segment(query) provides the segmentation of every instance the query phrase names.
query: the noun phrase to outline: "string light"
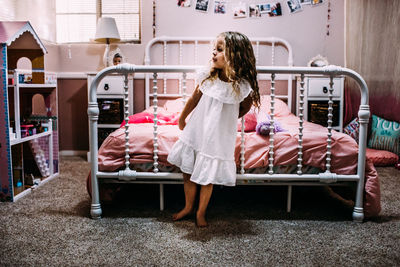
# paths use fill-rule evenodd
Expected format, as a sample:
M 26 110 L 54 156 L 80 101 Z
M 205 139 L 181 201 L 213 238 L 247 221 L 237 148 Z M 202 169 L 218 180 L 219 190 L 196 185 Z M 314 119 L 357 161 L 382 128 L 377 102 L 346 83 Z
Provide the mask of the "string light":
M 328 2 L 327 17 L 326 31 L 326 35 L 329 36 L 330 34 L 330 22 L 331 14 L 330 16 L 331 10 L 331 4 L 330 0 Z
M 153 0 L 153 26 L 152 24 L 153 32 L 153 38 L 155 38 L 156 32 L 156 4 L 155 0 Z

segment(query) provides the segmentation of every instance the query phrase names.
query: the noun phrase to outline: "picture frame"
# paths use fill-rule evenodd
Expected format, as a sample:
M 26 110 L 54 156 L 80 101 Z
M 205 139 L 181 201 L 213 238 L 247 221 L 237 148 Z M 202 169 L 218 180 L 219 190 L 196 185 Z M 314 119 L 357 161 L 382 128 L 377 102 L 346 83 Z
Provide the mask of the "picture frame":
M 214 13 L 217 14 L 226 14 L 227 6 L 227 1 L 221 0 L 215 0 L 214 3 Z
M 196 10 L 202 12 L 208 12 L 209 5 L 210 0 L 196 0 L 195 9 Z
M 259 9 L 261 14 L 266 14 L 270 12 L 271 10 L 271 4 L 267 3 L 263 4 L 258 4 Z
M 313 6 L 318 5 L 323 3 L 323 0 L 311 0 L 311 3 Z
M 313 0 L 300 0 L 301 5 L 311 5 L 311 1 Z
M 288 8 L 290 13 L 295 13 L 302 10 L 302 7 L 300 3 L 300 0 L 288 0 L 287 3 Z
M 191 5 L 191 0 L 177 0 L 177 6 L 180 7 L 190 7 Z
M 261 13 L 259 7 L 259 5 L 253 4 L 249 4 L 249 17 L 252 18 L 257 18 L 261 17 Z
M 282 14 L 281 4 L 278 2 L 276 3 L 271 5 L 270 12 L 268 12 L 269 16 L 273 17 L 276 16 L 281 16 Z
M 322 56 L 323 55 L 318 54 L 318 55 L 314 57 L 308 62 L 307 66 L 310 67 L 322 67 L 330 65 L 327 58 Z
M 235 4 L 232 9 L 233 9 L 233 17 L 236 18 L 246 18 L 247 16 L 247 7 L 246 3 L 242 2 L 238 2 L 240 3 Z

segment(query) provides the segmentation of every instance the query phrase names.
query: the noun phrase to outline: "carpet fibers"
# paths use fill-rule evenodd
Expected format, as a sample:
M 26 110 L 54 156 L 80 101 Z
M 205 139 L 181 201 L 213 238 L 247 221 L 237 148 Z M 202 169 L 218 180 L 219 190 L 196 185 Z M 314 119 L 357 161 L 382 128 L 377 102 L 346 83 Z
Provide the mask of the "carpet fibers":
M 0 203 L 0 266 L 233 266 L 400 266 L 400 172 L 394 168 L 377 168 L 380 177 L 382 197 L 382 211 L 380 217 L 369 219 L 360 224 L 352 222 L 352 209 L 337 199 L 331 197 L 323 187 L 293 187 L 292 213 L 286 213 L 286 187 L 260 186 L 215 187 L 207 215 L 209 227 L 201 229 L 195 227 L 193 216 L 178 222 L 171 221 L 171 215 L 184 205 L 182 185 L 165 185 L 165 210 L 159 212 L 158 185 L 123 185 L 113 202 L 102 204 L 103 218 L 99 220 L 89 219 L 90 199 L 86 191 L 86 178 L 90 165 L 79 157 L 66 157 L 61 159 L 60 176 L 50 181 L 14 203 Z

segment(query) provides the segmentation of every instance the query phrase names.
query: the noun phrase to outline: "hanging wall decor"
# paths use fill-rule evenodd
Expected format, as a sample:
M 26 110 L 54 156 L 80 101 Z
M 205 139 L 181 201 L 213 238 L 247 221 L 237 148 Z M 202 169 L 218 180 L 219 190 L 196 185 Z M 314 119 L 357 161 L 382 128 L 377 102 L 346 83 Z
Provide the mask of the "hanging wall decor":
M 217 14 L 226 14 L 227 2 L 225 1 L 221 1 L 215 0 L 214 3 L 214 13 Z
M 233 10 L 233 14 L 234 18 L 246 18 L 247 16 L 247 7 L 246 3 L 242 2 L 238 2 L 240 3 L 236 3 L 232 8 Z
M 210 0 L 196 0 L 195 10 L 203 12 L 207 12 L 209 7 L 209 4 Z
M 251 0 L 251 2 L 260 1 L 257 3 L 247 3 L 247 1 L 214 0 L 176 0 L 176 5 L 178 8 L 183 7 L 189 7 L 194 6 L 194 10 L 199 11 L 206 14 L 210 8 L 214 10 L 213 14 L 227 14 L 231 10 L 234 18 L 260 18 L 268 13 L 269 17 L 282 16 L 283 12 L 281 2 L 276 1 L 275 3 L 262 2 L 261 0 Z M 319 6 L 325 1 L 323 0 L 285 0 L 289 13 L 292 14 L 302 10 L 306 5 Z M 330 0 L 328 0 L 328 11 L 326 27 L 326 35 L 330 36 L 330 13 L 331 9 Z M 156 5 L 155 0 L 153 0 L 153 38 L 156 34 L 156 23 L 155 19 Z
M 311 3 L 313 5 L 317 5 L 323 3 L 323 0 L 312 0 Z
M 281 16 L 282 14 L 281 6 L 279 2 L 278 3 L 271 5 L 271 10 L 270 8 L 269 16 Z
M 180 7 L 190 7 L 191 5 L 191 0 L 177 0 L 177 5 Z
M 153 0 L 153 26 L 152 24 L 153 32 L 153 38 L 155 38 L 156 32 L 156 12 L 155 14 L 156 10 L 156 4 L 155 0 Z
M 261 14 L 268 14 L 271 10 L 271 4 L 267 3 L 263 4 L 258 4 L 259 9 Z
M 330 18 L 331 8 L 331 4 L 330 0 L 329 0 L 328 4 L 327 15 L 326 33 L 327 36 L 331 35 L 330 34 L 330 22 L 331 16 Z
M 300 3 L 300 0 L 289 0 L 288 2 L 287 0 L 287 5 L 289 9 L 290 13 L 294 13 L 302 10 L 302 7 Z
M 259 5 L 254 4 L 250 4 L 249 7 L 249 17 L 254 18 L 256 18 L 261 17 L 261 13 L 260 10 Z

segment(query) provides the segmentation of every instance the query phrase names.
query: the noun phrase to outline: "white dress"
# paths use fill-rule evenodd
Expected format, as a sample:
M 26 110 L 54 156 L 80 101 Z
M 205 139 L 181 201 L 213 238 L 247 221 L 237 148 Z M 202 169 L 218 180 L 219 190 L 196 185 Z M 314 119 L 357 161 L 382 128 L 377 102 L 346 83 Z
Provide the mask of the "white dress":
M 171 164 L 178 166 L 182 172 L 191 174 L 191 181 L 201 185 L 216 184 L 230 186 L 234 186 L 236 181 L 236 167 L 234 155 L 235 145 L 237 133 L 237 124 L 240 102 L 244 100 L 252 90 L 250 85 L 247 81 L 243 81 L 240 85 L 240 95 L 236 95 L 232 87 L 231 83 L 224 82 L 219 79 L 212 81 L 206 80 L 199 88 L 203 94 L 198 103 L 178 140 L 174 145 L 169 153 L 168 160 Z M 198 75 L 197 80 L 199 84 L 208 76 L 208 71 L 202 70 Z

